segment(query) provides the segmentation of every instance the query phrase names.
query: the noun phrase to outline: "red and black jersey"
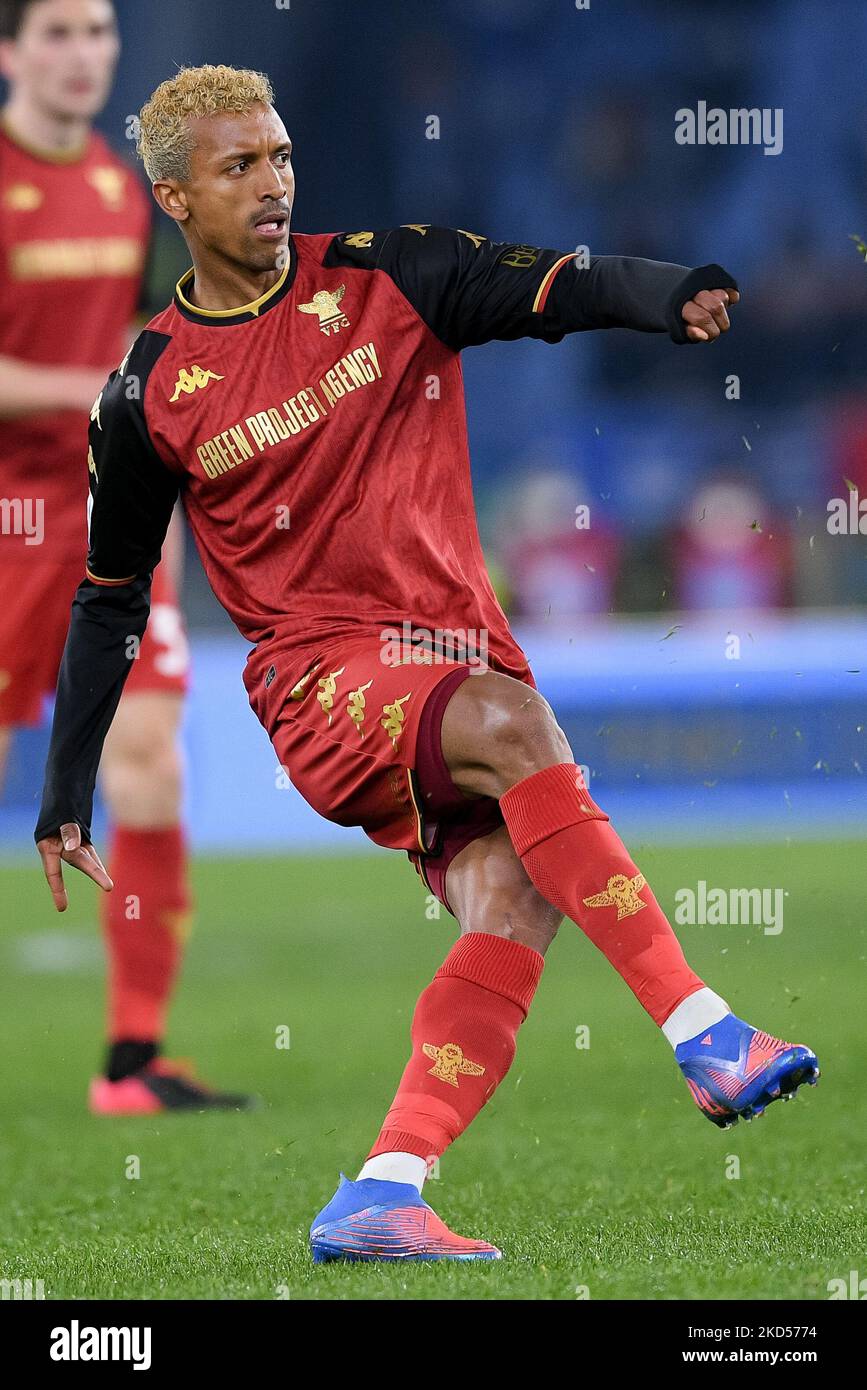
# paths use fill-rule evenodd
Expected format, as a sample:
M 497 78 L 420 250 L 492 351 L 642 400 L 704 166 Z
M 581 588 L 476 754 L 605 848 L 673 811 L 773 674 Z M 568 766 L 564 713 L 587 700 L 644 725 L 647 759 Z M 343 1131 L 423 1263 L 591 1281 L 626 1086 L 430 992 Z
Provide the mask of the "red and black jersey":
M 87 642 L 105 645 L 107 630 L 119 620 L 127 637 L 134 617 L 146 617 L 148 585 L 179 493 L 214 593 L 255 648 L 245 677 L 254 707 L 265 669 L 291 689 L 311 651 L 326 641 L 375 635 L 406 622 L 420 628 L 485 630 L 491 666 L 510 673 L 526 666 L 488 581 L 476 527 L 470 479 L 460 350 L 492 340 L 533 337 L 554 343 L 571 331 L 622 325 L 686 340 L 680 309 L 699 289 L 735 283 L 718 265 L 699 269 L 621 257 L 597 257 L 582 268 L 574 254 L 497 242 L 464 231 L 413 225 L 384 231 L 290 237 L 286 267 L 269 293 L 233 311 L 203 311 L 192 302 L 192 271 L 180 282 L 173 304 L 149 324 L 103 390 L 89 428 L 92 505 L 87 581 L 79 591 L 61 677 L 40 831 L 64 818 L 87 825 L 104 718 L 123 673 L 123 654 L 82 708 Z
M 0 124 L 0 354 L 36 365 L 105 367 L 123 354 L 139 295 L 150 225 L 149 203 L 139 180 L 96 132 L 90 134 L 82 150 L 61 157 L 24 146 Z M 52 560 L 65 560 L 81 554 L 86 535 L 84 475 L 88 420 L 85 412 L 57 411 L 0 420 L 0 466 L 4 496 L 40 497 L 45 503 L 45 550 Z M 23 547 L 23 538 L 3 537 L 4 550 Z

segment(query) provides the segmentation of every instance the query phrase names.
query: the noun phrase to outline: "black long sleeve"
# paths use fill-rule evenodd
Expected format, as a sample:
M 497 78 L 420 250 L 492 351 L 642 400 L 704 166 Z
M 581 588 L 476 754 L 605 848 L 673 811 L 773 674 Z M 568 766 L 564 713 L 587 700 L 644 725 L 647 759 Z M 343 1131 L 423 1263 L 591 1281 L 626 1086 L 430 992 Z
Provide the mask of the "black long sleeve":
M 72 607 L 71 620 L 58 679 L 54 718 L 35 840 L 57 833 L 61 824 L 74 821 L 81 825 L 84 842 L 90 841 L 93 795 L 100 754 L 134 658 L 134 652 L 145 631 L 150 609 L 151 575 L 147 574 L 123 586 L 105 587 L 86 580 L 79 586 Z
M 623 327 L 645 332 L 667 333 L 676 344 L 689 343 L 686 325 L 681 317 L 683 306 L 703 289 L 738 288 L 735 279 L 719 265 L 712 264 L 692 270 L 680 265 L 633 257 L 601 256 L 591 258 L 587 269 L 576 268 L 573 260 L 561 268 L 553 279 L 544 315 L 547 326 L 556 331 L 570 332 L 596 328 Z
M 681 315 L 684 304 L 702 289 L 737 287 L 735 279 L 721 267 L 713 264 L 695 269 L 676 264 L 622 256 L 592 256 L 585 268 L 572 253 L 513 243 L 498 243 L 465 231 L 419 224 L 378 232 L 353 233 L 334 238 L 325 258 L 325 265 L 349 264 L 386 272 L 434 333 L 455 351 L 490 341 L 534 337 L 554 344 L 571 332 L 617 327 L 667 334 L 677 344 L 689 342 Z
M 145 331 L 95 403 L 90 426 L 88 460 L 91 495 L 87 571 L 73 601 L 70 626 L 62 658 L 36 840 L 58 832 L 62 823 L 79 823 L 85 843 L 90 840 L 93 794 L 102 747 L 148 622 L 152 573 L 158 561 L 178 492 L 178 478 L 163 465 L 150 440 L 141 402 L 148 374 L 167 342 L 163 336 Z

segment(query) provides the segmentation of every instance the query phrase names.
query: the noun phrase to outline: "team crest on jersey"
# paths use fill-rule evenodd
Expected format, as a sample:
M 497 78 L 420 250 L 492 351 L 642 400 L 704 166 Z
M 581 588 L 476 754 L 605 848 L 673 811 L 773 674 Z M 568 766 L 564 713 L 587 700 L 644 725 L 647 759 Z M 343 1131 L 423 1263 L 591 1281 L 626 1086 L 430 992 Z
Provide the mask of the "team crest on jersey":
M 297 305 L 299 312 L 318 316 L 320 331 L 327 335 L 337 334 L 341 328 L 349 326 L 350 321 L 346 315 L 339 307 L 345 293 L 345 285 L 340 285 L 335 291 L 321 290 L 315 293 L 311 302 Z
M 374 232 L 370 231 L 365 231 L 347 235 L 344 239 L 344 244 L 355 248 L 364 249 L 369 248 L 374 237 Z
M 126 176 L 124 172 L 111 166 L 97 166 L 87 172 L 85 176 L 87 180 L 97 192 L 107 210 L 112 211 L 118 211 L 123 207 L 125 199 Z
M 641 872 L 631 877 L 621 874 L 610 876 L 604 891 L 583 899 L 584 905 L 591 907 L 617 906 L 617 920 L 637 913 L 648 905 L 638 896 L 647 881 Z
M 26 183 L 18 183 L 10 186 L 5 192 L 3 198 L 4 205 L 11 210 L 22 212 L 33 211 L 39 208 L 43 201 L 44 196 L 41 190 L 35 185 Z
M 441 1048 L 429 1043 L 423 1043 L 423 1050 L 426 1056 L 434 1061 L 434 1066 L 428 1070 L 428 1074 L 458 1089 L 458 1075 L 481 1076 L 485 1071 L 485 1067 L 466 1058 L 460 1046 L 455 1043 L 446 1043 Z
M 200 365 L 194 363 L 189 369 L 181 368 L 174 388 L 174 394 L 169 398 L 169 402 L 173 403 L 178 400 L 181 394 L 188 395 L 199 389 L 204 389 L 213 380 L 223 380 L 224 377 L 208 369 L 202 369 Z

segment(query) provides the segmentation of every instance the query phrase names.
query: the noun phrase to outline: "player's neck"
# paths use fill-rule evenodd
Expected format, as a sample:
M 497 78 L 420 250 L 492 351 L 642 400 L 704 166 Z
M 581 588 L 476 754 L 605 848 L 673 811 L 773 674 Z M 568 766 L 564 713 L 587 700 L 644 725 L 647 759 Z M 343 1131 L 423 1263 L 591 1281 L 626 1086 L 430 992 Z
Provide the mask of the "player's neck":
M 255 302 L 268 293 L 277 284 L 284 272 L 283 267 L 259 272 L 245 272 L 238 268 L 222 264 L 208 266 L 194 262 L 194 275 L 184 292 L 195 307 L 210 311 L 231 311 Z
M 0 114 L 3 126 L 14 141 L 34 153 L 61 160 L 74 159 L 84 152 L 91 129 L 90 122 L 85 118 L 64 118 L 50 113 L 41 108 L 23 90 L 12 91 Z

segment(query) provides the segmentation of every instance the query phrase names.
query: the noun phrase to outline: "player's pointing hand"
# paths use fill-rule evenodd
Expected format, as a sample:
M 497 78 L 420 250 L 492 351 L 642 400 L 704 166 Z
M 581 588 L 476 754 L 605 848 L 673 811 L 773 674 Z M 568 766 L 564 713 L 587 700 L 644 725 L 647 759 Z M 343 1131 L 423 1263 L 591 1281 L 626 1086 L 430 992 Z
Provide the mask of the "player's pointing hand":
M 43 838 L 37 842 L 37 848 L 42 859 L 43 867 L 57 910 L 62 913 L 68 906 L 68 898 L 63 879 L 62 868 L 63 861 L 78 869 L 92 879 L 105 891 L 111 891 L 113 884 L 93 846 L 82 842 L 80 826 L 74 822 L 61 825 L 59 834 Z
M 731 327 L 726 307 L 737 304 L 740 297 L 739 292 L 733 288 L 721 289 L 702 290 L 682 307 L 682 317 L 688 326 L 687 335 L 690 341 L 699 342 L 709 342 L 714 340 Z

